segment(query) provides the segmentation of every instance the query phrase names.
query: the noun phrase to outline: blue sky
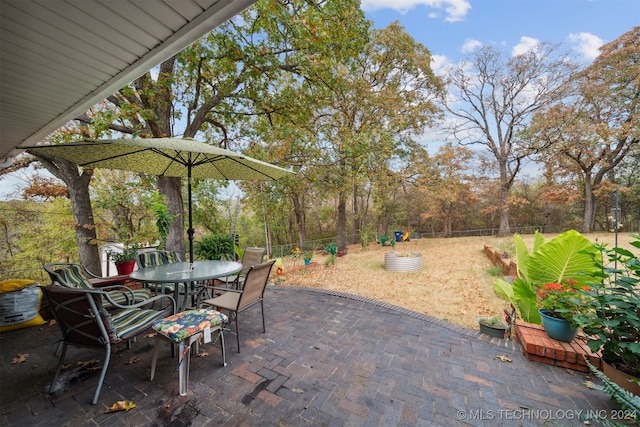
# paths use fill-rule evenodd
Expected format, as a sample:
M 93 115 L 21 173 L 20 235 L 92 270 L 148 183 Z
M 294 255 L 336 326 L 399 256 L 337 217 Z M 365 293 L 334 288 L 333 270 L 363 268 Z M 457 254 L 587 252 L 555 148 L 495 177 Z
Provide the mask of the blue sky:
M 580 61 L 590 63 L 598 53 L 597 48 L 603 44 L 614 40 L 635 26 L 640 25 L 640 0 L 362 0 L 362 7 L 368 19 L 373 21 L 375 27 L 383 27 L 394 21 L 399 21 L 412 36 L 430 50 L 434 58 L 434 70 L 438 70 L 448 63 L 457 62 L 475 48 L 490 45 L 510 53 L 536 42 L 560 43 L 565 49 L 573 51 Z
M 586 64 L 590 63 L 598 53 L 597 48 L 604 43 L 614 40 L 635 26 L 640 25 L 640 0 L 362 0 L 362 7 L 368 19 L 373 21 L 375 27 L 382 28 L 394 21 L 399 21 L 412 36 L 430 50 L 434 60 L 433 66 L 436 73 L 447 65 L 459 61 L 475 48 L 486 45 L 491 45 L 507 52 L 515 52 L 537 42 L 561 43 L 566 50 L 573 50 L 577 57 Z M 0 180 L 0 199 L 18 195 L 19 189 L 26 184 L 24 172 Z
M 544 42 L 560 45 L 560 51 L 569 51 L 576 61 L 586 66 L 596 58 L 600 46 L 616 39 L 636 26 L 640 25 L 640 0 L 361 0 L 362 8 L 376 28 L 382 28 L 395 21 L 399 22 L 412 37 L 430 50 L 433 58 L 432 67 L 436 74 L 442 74 L 447 66 L 457 63 L 482 46 L 491 46 L 510 55 L 526 52 L 533 45 Z M 447 139 L 446 135 L 434 130 L 427 130 L 418 139 L 432 155 Z M 539 166 L 529 161 L 523 172 L 528 175 L 537 175 Z M 482 147 L 474 147 L 482 151 Z

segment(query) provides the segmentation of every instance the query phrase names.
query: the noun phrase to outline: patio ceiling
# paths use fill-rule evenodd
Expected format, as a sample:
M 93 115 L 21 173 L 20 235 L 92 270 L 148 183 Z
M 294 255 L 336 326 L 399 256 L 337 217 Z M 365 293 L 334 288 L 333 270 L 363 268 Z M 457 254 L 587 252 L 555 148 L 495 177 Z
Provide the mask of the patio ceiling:
M 14 156 L 20 152 L 19 146 L 35 145 L 61 126 L 202 36 L 251 5 L 258 0 L 0 0 L 0 167 L 8 166 Z

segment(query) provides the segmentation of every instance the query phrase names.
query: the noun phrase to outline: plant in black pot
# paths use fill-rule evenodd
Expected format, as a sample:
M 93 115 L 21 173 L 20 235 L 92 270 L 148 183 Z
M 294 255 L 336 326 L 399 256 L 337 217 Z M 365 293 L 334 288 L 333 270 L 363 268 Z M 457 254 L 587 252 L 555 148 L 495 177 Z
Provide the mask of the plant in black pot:
M 595 261 L 599 267 L 598 273 L 592 275 L 594 279 L 590 291 L 583 291 L 590 297 L 586 300 L 591 312 L 575 317 L 574 321 L 581 325 L 588 338 L 588 345 L 592 351 L 600 351 L 605 375 L 616 381 L 615 375 L 621 372 L 632 377 L 630 382 L 625 379 L 618 385 L 640 396 L 640 386 L 637 382 L 640 377 L 640 259 L 629 250 L 622 248 L 607 249 L 605 245 L 594 245 L 608 262 L 599 262 L 596 256 Z M 631 245 L 640 249 L 640 236 L 634 235 Z M 617 371 L 609 370 L 614 367 Z
M 506 334 L 509 329 L 509 325 L 500 316 L 496 315 L 491 317 L 480 317 L 477 319 L 479 324 L 480 332 L 490 336 L 504 339 Z

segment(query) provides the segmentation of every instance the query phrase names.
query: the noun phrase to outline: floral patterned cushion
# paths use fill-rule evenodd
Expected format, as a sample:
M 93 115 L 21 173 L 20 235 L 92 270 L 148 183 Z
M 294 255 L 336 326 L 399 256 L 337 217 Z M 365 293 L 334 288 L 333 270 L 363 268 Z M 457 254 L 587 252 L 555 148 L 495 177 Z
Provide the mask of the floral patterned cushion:
M 227 316 L 215 310 L 199 309 L 187 310 L 157 321 L 152 324 L 153 329 L 175 342 L 179 342 L 209 327 L 214 327 L 221 324 L 227 324 L 229 320 Z

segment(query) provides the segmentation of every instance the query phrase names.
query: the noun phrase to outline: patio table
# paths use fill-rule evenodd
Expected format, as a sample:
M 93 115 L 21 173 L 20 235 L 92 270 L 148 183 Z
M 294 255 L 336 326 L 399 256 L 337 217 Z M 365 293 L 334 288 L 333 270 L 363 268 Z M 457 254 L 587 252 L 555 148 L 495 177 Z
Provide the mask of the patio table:
M 203 261 L 172 263 L 146 267 L 133 272 L 129 275 L 130 279 L 148 283 L 184 283 L 185 292 L 182 306 L 179 302 L 179 298 L 180 286 L 175 286 L 174 296 L 178 305 L 178 311 L 184 311 L 187 307 L 187 302 L 191 293 L 195 292 L 195 283 L 198 282 L 223 277 L 237 273 L 241 271 L 243 267 L 242 263 L 233 261 L 209 260 Z

